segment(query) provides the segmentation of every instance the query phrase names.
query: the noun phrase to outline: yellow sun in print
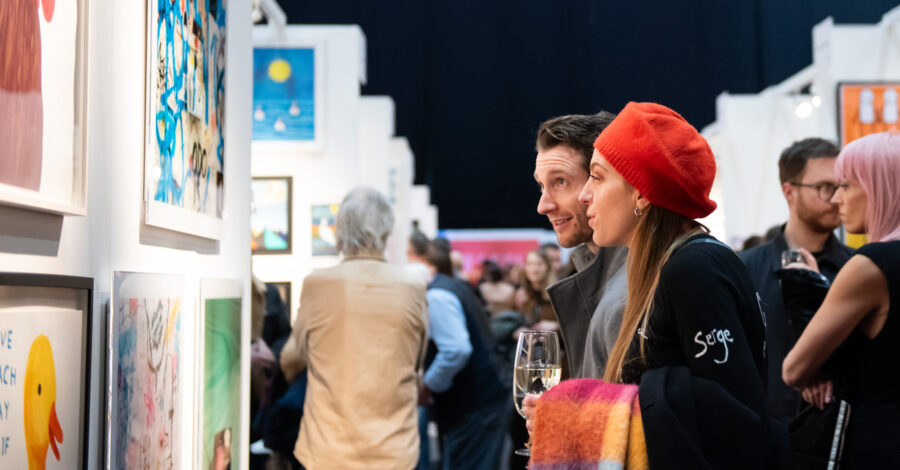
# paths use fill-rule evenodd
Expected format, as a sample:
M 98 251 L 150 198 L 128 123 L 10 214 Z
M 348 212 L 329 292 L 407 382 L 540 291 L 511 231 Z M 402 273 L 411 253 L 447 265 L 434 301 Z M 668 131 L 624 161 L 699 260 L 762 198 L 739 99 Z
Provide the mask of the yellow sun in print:
M 286 60 L 280 59 L 274 59 L 269 65 L 268 70 L 268 74 L 271 79 L 276 82 L 281 83 L 287 80 L 291 75 L 291 66 Z

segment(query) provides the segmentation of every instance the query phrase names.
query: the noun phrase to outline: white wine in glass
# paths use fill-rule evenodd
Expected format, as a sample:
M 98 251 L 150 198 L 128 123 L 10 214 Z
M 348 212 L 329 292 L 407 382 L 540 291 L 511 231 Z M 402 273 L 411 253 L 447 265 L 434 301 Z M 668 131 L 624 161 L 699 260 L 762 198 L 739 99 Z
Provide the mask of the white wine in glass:
M 527 394 L 541 394 L 559 383 L 561 376 L 561 367 L 559 343 L 556 332 L 550 331 L 525 331 L 519 335 L 515 358 L 515 369 L 513 377 L 513 388 L 514 402 L 518 413 L 524 418 L 522 403 Z M 526 448 L 515 450 L 516 455 L 530 456 L 530 450 Z

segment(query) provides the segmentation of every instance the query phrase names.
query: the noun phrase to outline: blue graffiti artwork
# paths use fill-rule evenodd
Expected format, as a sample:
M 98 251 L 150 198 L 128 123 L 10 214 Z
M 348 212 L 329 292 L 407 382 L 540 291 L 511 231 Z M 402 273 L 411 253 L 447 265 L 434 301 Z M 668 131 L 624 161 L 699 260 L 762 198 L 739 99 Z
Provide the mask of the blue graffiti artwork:
M 253 140 L 266 140 L 311 141 L 315 139 L 315 117 L 316 113 L 315 92 L 315 51 L 311 48 L 286 49 L 282 48 L 254 48 L 253 82 Z
M 225 12 L 223 2 L 214 0 L 188 0 L 184 1 L 156 0 L 156 24 L 151 34 L 156 66 L 152 78 L 155 86 L 151 112 L 153 133 L 151 137 L 152 165 L 148 165 L 148 182 L 153 200 L 207 215 L 221 217 L 223 198 L 224 168 L 224 138 L 223 134 L 225 49 Z

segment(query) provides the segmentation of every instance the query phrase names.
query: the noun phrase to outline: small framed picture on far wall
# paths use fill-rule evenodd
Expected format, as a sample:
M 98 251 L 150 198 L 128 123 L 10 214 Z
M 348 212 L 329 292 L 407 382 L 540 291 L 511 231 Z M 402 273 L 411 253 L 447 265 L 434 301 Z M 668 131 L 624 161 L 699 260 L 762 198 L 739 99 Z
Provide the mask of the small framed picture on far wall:
M 292 250 L 292 177 L 254 177 L 252 181 L 251 234 L 251 245 L 253 254 L 290 254 Z

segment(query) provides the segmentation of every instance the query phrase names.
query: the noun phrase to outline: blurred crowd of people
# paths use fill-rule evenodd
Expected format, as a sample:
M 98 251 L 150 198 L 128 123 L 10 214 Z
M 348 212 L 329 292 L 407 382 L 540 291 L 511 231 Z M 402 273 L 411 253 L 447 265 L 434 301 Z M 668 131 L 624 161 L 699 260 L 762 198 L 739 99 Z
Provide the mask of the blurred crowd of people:
M 266 314 L 253 348 L 254 396 L 259 398 L 253 432 L 274 453 L 268 468 L 431 469 L 565 468 L 696 468 L 900 468 L 893 425 L 900 417 L 900 376 L 892 373 L 900 327 L 896 312 L 900 291 L 900 133 L 893 131 L 862 137 L 842 149 L 822 138 L 795 141 L 779 158 L 781 189 L 789 208 L 789 219 L 737 253 L 713 237 L 699 221 L 717 207 L 709 197 L 717 165 L 705 139 L 675 111 L 654 103 L 630 103 L 618 114 L 570 115 L 549 119 L 538 128 L 534 177 L 540 188 L 536 209 L 553 225 L 559 244 L 546 244 L 528 253 L 522 266 L 483 261 L 475 276 L 463 277 L 459 255 L 446 239 L 430 239 L 418 231 L 409 238 L 408 265 L 390 265 L 383 254 L 393 223 L 392 208 L 383 194 L 361 187 L 344 198 L 335 222 L 341 264 L 312 272 L 303 282 L 299 311 L 290 330 L 282 317 Z M 546 393 L 569 403 L 563 414 L 531 394 L 524 399 L 525 421 L 517 415 L 512 401 L 513 361 L 517 338 L 523 330 L 557 331 L 562 340 L 564 379 L 576 381 Z M 605 407 L 586 405 L 583 396 L 635 397 L 633 413 L 642 425 L 625 434 L 629 451 L 611 456 L 611 432 L 624 426 Z M 841 225 L 849 233 L 867 234 L 869 243 L 856 251 L 843 244 L 834 233 Z M 531 462 L 510 452 L 530 441 L 533 450 Z M 612 425 L 571 435 L 592 419 Z M 568 436 L 546 443 L 530 436 Z M 560 246 L 571 250 L 567 263 L 562 261 Z M 430 445 L 435 428 L 438 446 Z

